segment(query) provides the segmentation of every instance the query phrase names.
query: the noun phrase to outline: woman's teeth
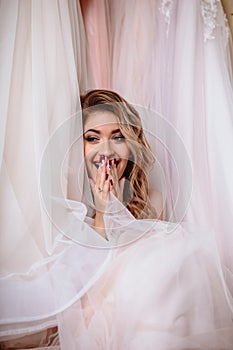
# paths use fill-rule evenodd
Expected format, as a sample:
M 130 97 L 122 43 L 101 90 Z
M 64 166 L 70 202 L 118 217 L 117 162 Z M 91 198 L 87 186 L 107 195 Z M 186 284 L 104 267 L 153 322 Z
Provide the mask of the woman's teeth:
M 97 169 L 102 165 L 105 163 L 105 158 L 104 156 L 100 156 L 100 158 L 98 162 L 94 161 L 93 163 Z M 107 165 L 106 165 L 109 170 L 111 167 L 111 165 L 116 164 L 116 168 L 117 167 L 120 161 L 121 160 L 111 159 L 107 161 Z

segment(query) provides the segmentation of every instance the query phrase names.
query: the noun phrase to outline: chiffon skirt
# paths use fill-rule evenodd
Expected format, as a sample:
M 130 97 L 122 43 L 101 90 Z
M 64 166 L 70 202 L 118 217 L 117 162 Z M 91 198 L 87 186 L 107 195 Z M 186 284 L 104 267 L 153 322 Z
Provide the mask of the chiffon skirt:
M 225 281 L 228 273 L 220 263 L 213 232 L 190 224 L 177 224 L 153 220 L 137 220 L 118 202 L 122 209 L 120 214 L 105 216 L 106 233 L 108 238 L 106 247 L 81 247 L 79 241 L 80 233 L 77 229 L 66 255 L 57 260 L 53 267 L 47 266 L 49 278 L 42 281 L 48 295 L 38 295 L 34 288 L 34 298 L 31 298 L 30 290 L 25 302 L 21 305 L 15 293 L 15 300 L 11 298 L 12 314 L 27 313 L 33 319 L 33 313 L 40 316 L 40 320 L 35 321 L 37 328 L 33 332 L 33 321 L 9 326 L 11 335 L 15 326 L 16 332 L 13 337 L 5 337 L 5 349 L 27 349 L 26 343 L 32 344 L 32 340 L 39 336 L 40 341 L 34 346 L 40 349 L 99 350 L 129 350 L 206 349 L 233 349 L 233 324 L 232 299 Z M 38 335 L 39 326 L 49 328 L 49 318 L 43 318 L 43 310 L 54 310 L 50 325 L 54 329 Z M 97 235 L 89 226 L 87 222 L 91 223 L 91 219 L 85 218 L 79 220 L 88 233 Z M 21 338 L 17 339 L 17 332 L 21 327 Z M 5 312 L 10 308 L 8 299 Z M 82 252 L 83 262 L 79 260 Z M 84 288 L 79 290 L 83 282 Z M 14 305 L 19 309 L 14 311 Z M 74 226 L 78 227 L 78 220 Z M 23 326 L 26 331 L 23 335 Z
M 0 84 L 0 100 L 2 107 L 0 190 L 1 272 L 0 287 L 1 329 L 1 348 L 18 349 L 30 348 L 71 350 L 120 349 L 233 349 L 232 308 L 233 241 L 232 236 L 232 110 L 232 47 L 220 2 L 216 0 L 202 1 L 102 1 L 98 8 L 93 1 L 81 1 L 82 12 L 78 1 L 1 1 L 0 24 L 2 43 L 0 52 L 2 78 Z M 80 93 L 95 87 L 112 88 L 131 102 L 159 111 L 179 133 L 190 155 L 193 171 L 193 195 L 185 218 L 207 228 L 141 220 L 133 220 L 126 211 L 125 219 L 119 216 L 107 218 L 109 246 L 84 222 L 85 210 L 78 208 L 72 234 L 68 230 L 70 221 L 60 231 L 49 219 L 43 205 L 39 191 L 41 159 L 48 141 L 60 125 L 76 112 Z M 175 211 L 177 185 L 168 157 L 152 146 L 152 150 L 163 167 L 168 185 L 167 209 L 176 214 L 167 217 L 182 219 Z M 77 167 L 84 159 L 79 147 L 70 158 L 69 169 L 72 164 L 74 170 L 66 184 L 65 198 L 76 198 Z M 190 178 L 181 153 L 174 164 L 181 165 L 180 179 L 181 208 L 186 207 L 186 194 Z M 53 161 L 65 146 L 70 147 L 73 135 L 80 135 L 82 128 L 80 123 L 63 135 L 47 169 L 53 169 Z M 157 136 L 158 130 L 156 120 L 141 117 L 145 128 Z M 47 172 L 45 178 L 46 189 L 55 188 L 53 173 Z M 87 247 L 79 239 L 90 234 L 89 241 L 105 248 Z M 166 148 L 170 151 L 175 151 L 173 134 L 168 134 Z M 151 188 L 157 188 L 156 176 L 152 176 Z M 48 206 L 53 208 L 52 199 Z
M 213 238 L 213 233 L 200 228 L 187 225 L 177 225 L 158 221 L 134 220 L 129 224 L 122 222 L 120 235 L 117 239 L 116 228 L 121 221 L 116 218 L 110 220 L 111 230 L 107 233 L 112 246 L 117 243 L 117 248 L 113 249 L 112 257 L 101 277 L 77 302 L 58 315 L 61 347 L 65 349 L 104 349 L 108 350 L 127 349 L 134 350 L 165 349 L 233 349 L 233 342 L 232 301 L 224 280 L 224 272 L 221 267 Z M 133 242 L 132 238 L 135 233 L 148 232 Z M 120 245 L 121 237 L 129 243 Z

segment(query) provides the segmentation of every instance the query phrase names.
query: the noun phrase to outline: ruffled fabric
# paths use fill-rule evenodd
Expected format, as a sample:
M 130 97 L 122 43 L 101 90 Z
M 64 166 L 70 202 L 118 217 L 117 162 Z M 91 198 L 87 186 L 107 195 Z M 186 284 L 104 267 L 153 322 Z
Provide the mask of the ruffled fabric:
M 81 1 L 82 11 L 78 1 L 4 1 L 0 3 L 1 63 L 0 103 L 2 108 L 0 156 L 0 207 L 2 215 L 0 222 L 0 265 L 1 347 L 21 349 L 31 347 L 58 349 L 191 349 L 232 349 L 232 293 L 233 289 L 232 188 L 232 117 L 233 113 L 231 43 L 220 1 L 130 1 L 101 1 L 97 7 L 94 1 Z M 111 87 L 131 102 L 147 107 L 139 112 L 161 171 L 153 169 L 149 188 L 156 188 L 165 194 L 168 222 L 137 220 L 117 201 L 110 202 L 109 212 L 105 217 L 107 242 L 91 228 L 92 220 L 85 205 L 80 200 L 86 187 L 82 170 L 82 122 L 79 115 L 68 121 L 79 108 L 79 93 L 95 87 Z M 176 223 L 184 219 L 199 224 L 187 225 Z M 192 184 L 193 192 L 189 207 Z
M 123 209 L 119 216 L 110 216 L 105 218 L 109 237 L 115 245 L 124 235 L 128 243 L 115 249 L 111 260 L 102 276 L 87 292 L 83 297 L 58 316 L 61 344 L 62 348 L 77 349 L 154 349 L 189 349 L 193 348 L 204 349 L 232 349 L 233 344 L 232 301 L 226 285 L 214 241 L 213 233 L 206 230 L 188 225 L 179 225 L 158 221 L 137 220 L 133 219 L 127 209 Z M 136 237 L 141 232 L 141 238 L 132 241 L 132 237 Z M 129 218 L 127 227 L 125 217 Z M 155 226 L 149 229 L 147 224 Z
M 0 54 L 1 64 L 0 103 L 2 107 L 1 113 L 0 178 L 0 189 L 1 193 L 0 204 L 1 215 L 0 226 L 0 261 L 1 269 L 0 290 L 1 326 L 0 335 L 4 340 L 31 335 L 57 325 L 56 314 L 73 303 L 100 274 L 107 257 L 106 252 L 86 250 L 81 245 L 73 244 L 71 239 L 66 239 L 60 229 L 54 223 L 49 210 L 57 211 L 50 190 L 55 186 L 53 170 L 54 160 L 64 145 L 70 146 L 70 142 L 75 133 L 79 134 L 77 127 L 68 128 L 56 145 L 55 153 L 47 155 L 44 174 L 42 165 L 46 152 L 46 148 L 56 129 L 77 111 L 80 91 L 88 89 L 88 84 L 85 51 L 85 37 L 80 5 L 75 1 L 16 1 L 1 1 L 0 20 L 1 46 Z M 73 191 L 71 174 L 68 185 L 64 185 L 62 195 L 66 198 Z M 78 213 L 79 218 L 86 215 L 82 205 Z M 46 204 L 44 198 L 42 184 L 45 184 Z M 73 158 L 71 153 L 66 169 Z M 88 230 L 92 231 L 87 224 Z
M 232 253 L 233 247 L 232 230 L 231 226 L 233 195 L 232 177 L 233 165 L 231 154 L 233 126 L 232 122 L 233 108 L 233 91 L 232 66 L 233 48 L 229 28 L 220 1 L 206 0 L 181 1 L 177 0 L 154 0 L 143 2 L 137 0 L 129 1 L 110 1 L 109 8 L 111 23 L 109 34 L 111 45 L 111 88 L 135 105 L 142 105 L 145 109 L 159 112 L 174 129 L 172 134 L 168 131 L 162 148 L 152 141 L 152 149 L 162 168 L 165 175 L 167 220 L 175 221 L 180 219 L 186 206 L 186 220 L 206 226 L 214 230 L 220 256 L 223 263 L 232 273 L 233 269 Z M 154 117 L 141 116 L 147 131 L 159 137 L 161 129 L 155 112 Z M 178 146 L 174 139 L 177 132 L 189 156 L 189 162 L 184 162 L 179 150 L 174 162 L 171 156 Z M 164 192 L 157 176 L 152 176 L 150 186 Z M 182 186 L 179 190 L 181 199 L 179 205 L 174 208 L 177 197 L 177 186 L 180 182 Z M 193 188 L 192 197 L 189 192 L 190 183 Z M 176 164 L 180 170 L 177 176 Z M 93 39 L 88 34 L 88 40 Z M 192 170 L 190 175 L 190 165 Z M 189 195 L 190 203 L 187 199 Z

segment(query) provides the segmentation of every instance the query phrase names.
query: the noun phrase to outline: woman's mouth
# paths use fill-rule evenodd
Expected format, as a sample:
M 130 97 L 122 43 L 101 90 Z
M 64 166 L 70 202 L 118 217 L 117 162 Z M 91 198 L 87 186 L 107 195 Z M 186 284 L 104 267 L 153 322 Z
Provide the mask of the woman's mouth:
M 116 168 L 120 162 L 120 159 L 117 159 L 113 158 L 115 159 L 110 159 L 106 161 L 106 166 L 110 169 L 113 164 L 116 164 Z M 101 157 L 99 161 L 93 161 L 93 163 L 97 169 L 102 165 L 105 164 L 105 160 L 102 158 Z

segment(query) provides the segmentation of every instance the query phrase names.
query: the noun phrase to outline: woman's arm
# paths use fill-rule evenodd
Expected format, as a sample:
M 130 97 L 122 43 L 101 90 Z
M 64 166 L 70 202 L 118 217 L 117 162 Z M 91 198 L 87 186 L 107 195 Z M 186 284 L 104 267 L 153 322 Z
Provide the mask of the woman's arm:
M 105 228 L 103 216 L 104 216 L 105 209 L 109 200 L 109 194 L 110 192 L 122 202 L 123 198 L 123 193 L 125 178 L 122 178 L 119 182 L 117 177 L 116 164 L 112 164 L 108 169 L 107 166 L 108 162 L 105 162 L 97 171 L 96 181 L 90 180 L 95 205 L 96 209 L 96 213 L 94 218 L 94 222 L 92 227 L 103 237 L 107 239 L 106 233 L 105 232 Z
M 165 218 L 165 211 L 163 198 L 162 193 L 155 190 L 151 190 L 149 193 L 149 195 L 150 201 L 155 210 L 158 215 L 158 219 L 160 220 L 164 220 Z
M 99 212 L 96 212 L 94 219 L 94 222 L 92 227 L 94 228 L 96 232 L 100 234 L 103 238 L 107 239 L 107 237 L 105 231 L 105 227 L 104 223 L 103 214 Z

